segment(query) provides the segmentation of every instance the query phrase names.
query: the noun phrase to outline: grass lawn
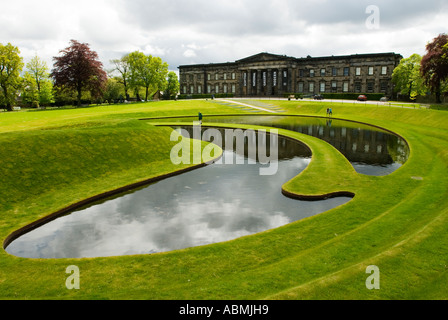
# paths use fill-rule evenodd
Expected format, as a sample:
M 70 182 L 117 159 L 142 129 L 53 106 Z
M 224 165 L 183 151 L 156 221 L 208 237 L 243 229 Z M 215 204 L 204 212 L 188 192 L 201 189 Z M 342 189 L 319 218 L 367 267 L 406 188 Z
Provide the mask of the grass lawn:
M 347 204 L 317 216 L 299 221 L 277 229 L 223 243 L 159 254 L 88 259 L 62 259 L 54 260 L 17 258 L 0 250 L 0 299 L 416 299 L 448 299 L 448 112 L 433 110 L 332 103 L 333 117 L 369 123 L 394 131 L 404 137 L 410 145 L 411 156 L 404 166 L 389 176 L 374 177 L 357 174 L 345 158 L 327 143 L 312 137 L 283 130 L 279 133 L 301 140 L 313 150 L 313 157 L 309 167 L 292 181 L 285 181 L 284 190 L 294 194 L 317 195 L 341 191 L 355 193 L 354 199 Z M 170 128 L 154 126 L 138 119 L 151 117 L 197 115 L 200 110 L 204 115 L 245 113 L 242 109 L 210 101 L 172 101 L 64 110 L 6 113 L 0 113 L 0 237 L 3 241 L 14 231 L 63 208 L 87 198 L 156 176 L 186 168 L 174 166 L 169 159 L 170 148 L 176 143 L 170 141 Z M 325 116 L 328 102 L 279 101 L 269 100 L 267 104 L 276 105 L 288 114 Z M 381 274 L 381 289 L 373 290 L 366 289 L 366 268 L 370 265 L 377 265 Z M 81 290 L 68 290 L 64 284 L 68 276 L 65 272 L 69 265 L 79 266 Z

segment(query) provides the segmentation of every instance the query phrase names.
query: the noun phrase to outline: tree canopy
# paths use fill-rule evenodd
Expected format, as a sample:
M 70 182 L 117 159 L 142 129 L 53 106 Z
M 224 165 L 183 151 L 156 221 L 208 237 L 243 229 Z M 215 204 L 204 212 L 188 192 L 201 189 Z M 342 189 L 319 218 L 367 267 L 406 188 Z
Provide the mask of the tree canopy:
M 88 90 L 94 96 L 99 96 L 104 89 L 107 81 L 107 74 L 103 69 L 103 65 L 98 59 L 98 54 L 90 49 L 89 45 L 85 43 L 81 43 L 75 40 L 71 40 L 71 45 L 60 52 L 61 56 L 53 58 L 54 62 L 54 66 L 51 75 L 53 77 L 55 86 L 75 90 L 77 93 L 77 101 L 78 107 L 81 103 L 82 94 L 83 90 Z
M 393 82 L 396 86 L 396 90 L 402 94 L 407 95 L 409 99 L 415 99 L 419 95 L 425 94 L 427 89 L 421 76 L 420 71 L 422 57 L 418 54 L 414 54 L 407 58 L 401 60 L 399 65 L 395 69 L 393 72 L 392 79 Z
M 441 97 L 442 87 L 445 81 L 448 80 L 448 34 L 441 34 L 433 39 L 434 40 L 426 45 L 426 55 L 422 57 L 421 66 L 421 73 L 425 80 L 425 82 L 429 87 L 433 93 L 435 93 L 437 102 L 441 103 Z
M 20 50 L 16 47 L 9 43 L 6 45 L 0 44 L 0 104 L 6 106 L 7 110 L 12 111 L 12 106 L 16 99 L 18 90 L 20 89 L 21 81 L 20 74 L 24 65 L 22 56 L 20 58 Z
M 164 90 L 168 73 L 168 64 L 159 57 L 154 57 L 151 55 L 146 55 L 141 52 L 137 51 L 129 54 L 130 74 L 131 85 L 134 87 L 144 87 L 146 95 L 145 99 L 147 102 L 149 95 L 149 91 L 155 92 L 159 90 Z

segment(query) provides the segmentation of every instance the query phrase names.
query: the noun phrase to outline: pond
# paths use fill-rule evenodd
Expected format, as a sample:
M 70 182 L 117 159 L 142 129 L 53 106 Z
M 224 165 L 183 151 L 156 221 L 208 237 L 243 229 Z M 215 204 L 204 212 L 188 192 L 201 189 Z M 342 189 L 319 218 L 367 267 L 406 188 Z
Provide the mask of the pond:
M 310 163 L 311 151 L 300 142 L 278 136 L 278 172 L 274 175 L 262 176 L 259 169 L 266 165 L 249 163 L 247 153 L 239 153 L 234 149 L 225 149 L 222 157 L 235 159 L 234 165 L 216 163 L 173 177 L 94 203 L 51 221 L 17 238 L 5 250 L 12 255 L 29 258 L 75 258 L 115 256 L 159 253 L 226 241 L 280 227 L 305 218 L 310 217 L 347 203 L 352 198 L 340 197 L 317 201 L 303 201 L 287 198 L 281 192 L 282 185 L 303 171 Z M 362 137 L 369 137 L 375 144 L 371 145 L 377 159 L 366 161 L 368 152 L 354 152 L 354 147 L 345 154 L 354 162 L 380 163 L 383 167 L 392 166 L 403 153 L 393 148 L 404 146 L 398 141 L 389 141 L 391 134 L 357 126 L 340 127 L 336 124 L 319 123 L 299 125 L 295 122 L 283 123 L 284 119 L 250 118 L 254 124 L 268 123 L 272 126 L 286 126 L 294 130 L 302 130 L 323 137 L 329 137 L 329 142 L 337 144 L 338 140 L 350 139 L 350 146 L 357 142 L 362 146 Z M 240 119 L 233 118 L 225 121 L 242 121 L 247 123 L 249 118 Z M 225 122 L 223 118 L 214 118 L 214 122 Z M 362 164 L 368 167 L 372 164 Z
M 407 161 L 409 154 L 409 148 L 407 142 L 400 137 L 390 132 L 365 124 L 355 122 L 325 118 L 294 116 L 250 116 L 205 116 L 203 121 L 209 123 L 224 123 L 258 125 L 285 129 L 309 135 L 324 140 L 340 151 L 350 162 L 358 173 L 377 176 L 382 176 L 390 174 L 397 170 Z M 154 120 L 158 122 L 192 122 L 192 118 L 185 118 L 168 118 Z

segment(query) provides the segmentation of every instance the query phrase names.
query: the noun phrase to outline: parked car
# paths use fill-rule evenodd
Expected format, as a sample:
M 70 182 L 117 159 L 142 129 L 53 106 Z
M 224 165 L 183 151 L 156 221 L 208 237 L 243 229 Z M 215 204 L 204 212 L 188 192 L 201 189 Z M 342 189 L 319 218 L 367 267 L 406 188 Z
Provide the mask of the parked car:
M 388 102 L 388 98 L 386 97 L 382 97 L 380 100 L 380 102 Z
M 367 97 L 364 95 L 359 95 L 357 100 L 360 101 L 367 101 Z
M 321 95 L 314 95 L 314 100 L 324 100 L 323 96 Z

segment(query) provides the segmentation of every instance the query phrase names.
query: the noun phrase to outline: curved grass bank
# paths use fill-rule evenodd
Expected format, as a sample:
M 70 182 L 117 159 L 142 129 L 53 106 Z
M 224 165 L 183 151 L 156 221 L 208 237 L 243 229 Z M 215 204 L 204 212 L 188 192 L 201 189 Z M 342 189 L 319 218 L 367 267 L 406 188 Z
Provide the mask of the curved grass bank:
M 324 142 L 304 135 L 282 132 L 307 144 L 313 150 L 313 159 L 306 171 L 284 185 L 284 189 L 293 193 L 313 195 L 337 191 L 353 192 L 356 196 L 351 202 L 328 212 L 273 230 L 223 243 L 153 255 L 87 259 L 44 260 L 16 258 L 0 251 L 0 298 L 5 299 L 427 299 L 448 299 L 448 202 L 446 198 L 448 191 L 448 114 L 438 111 L 334 104 L 332 108 L 335 117 L 371 123 L 398 133 L 410 143 L 411 156 L 403 167 L 389 176 L 374 177 L 357 174 L 341 154 Z M 169 128 L 155 127 L 134 119 L 157 116 L 206 114 L 235 113 L 234 109 L 204 101 L 156 103 L 118 107 L 98 107 L 90 109 L 8 114 L 1 114 L 0 154 L 1 164 L 0 234 L 2 241 L 19 228 L 82 199 L 145 179 L 176 170 L 169 160 Z M 270 101 L 292 114 L 325 115 L 326 103 L 286 101 Z M 381 289 L 368 291 L 365 284 L 367 278 L 366 269 L 370 265 L 378 266 L 381 273 Z M 80 268 L 81 290 L 68 290 L 64 284 L 68 276 L 65 271 L 71 264 Z

